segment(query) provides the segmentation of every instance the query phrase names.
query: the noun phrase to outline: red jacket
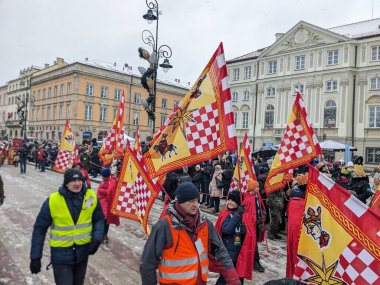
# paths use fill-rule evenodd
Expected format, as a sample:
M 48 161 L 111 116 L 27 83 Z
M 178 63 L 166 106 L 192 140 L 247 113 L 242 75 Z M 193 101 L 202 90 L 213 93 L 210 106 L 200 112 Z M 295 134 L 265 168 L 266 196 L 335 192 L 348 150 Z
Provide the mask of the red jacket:
M 254 255 L 257 243 L 256 238 L 256 207 L 255 196 L 249 193 L 245 194 L 245 199 L 243 203 L 246 205 L 246 211 L 242 217 L 242 222 L 246 227 L 246 234 L 237 261 L 236 266 L 236 270 L 239 276 L 247 279 L 252 280 L 253 275 L 252 272 L 253 271 Z M 220 236 L 222 236 L 221 229 L 223 223 L 225 219 L 230 213 L 231 211 L 225 208 L 220 214 L 215 226 Z
M 100 183 L 97 190 L 97 195 L 99 199 L 102 209 L 108 224 L 114 224 L 118 226 L 120 223 L 119 217 L 111 213 L 111 208 L 114 196 L 115 196 L 116 188 L 117 187 L 116 178 L 112 176 L 110 176 L 104 180 L 100 182 Z

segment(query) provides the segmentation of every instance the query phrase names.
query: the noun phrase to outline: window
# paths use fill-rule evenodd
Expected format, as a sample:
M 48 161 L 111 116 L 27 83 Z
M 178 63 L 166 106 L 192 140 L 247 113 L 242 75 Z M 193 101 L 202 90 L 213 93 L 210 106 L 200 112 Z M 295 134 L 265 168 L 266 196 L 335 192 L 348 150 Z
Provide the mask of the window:
M 94 94 L 94 85 L 89 83 L 87 83 L 86 86 L 86 95 L 88 95 L 93 96 Z
M 60 105 L 59 112 L 59 119 L 62 119 L 63 113 L 63 105 Z
M 134 96 L 134 103 L 139 104 L 141 103 L 141 93 L 135 93 Z
M 56 118 L 57 106 L 53 106 L 53 110 L 52 119 L 55 120 Z
M 162 108 L 166 108 L 167 106 L 167 100 L 168 99 L 164 98 L 162 100 Z
M 117 110 L 117 108 L 113 108 L 113 118 L 117 117 L 116 116 Z
M 301 70 L 305 69 L 305 55 L 300 55 L 302 56 L 296 56 L 295 59 L 295 70 Z
M 114 99 L 118 101 L 120 101 L 121 95 L 121 90 L 119 89 L 115 89 L 114 94 Z
M 235 81 L 239 80 L 239 76 L 240 70 L 239 68 L 235 68 L 234 70 L 233 68 L 233 80 Z
M 161 115 L 161 125 L 165 125 L 164 124 L 167 118 L 166 115 Z
M 296 95 L 296 92 L 299 91 L 301 95 L 302 94 L 304 93 L 304 85 L 299 83 L 295 85 L 294 86 L 295 91 L 294 95 Z
M 268 74 L 273 74 L 277 73 L 277 60 L 273 60 L 275 61 L 269 61 L 268 64 Z
M 334 80 L 329 80 L 331 81 L 327 81 L 326 84 L 326 92 L 333 92 L 338 90 L 338 82 Z
M 139 125 L 139 113 L 135 112 L 133 115 L 133 120 L 132 124 L 135 125 Z
M 68 82 L 67 85 L 67 94 L 71 94 L 72 90 L 71 89 L 71 82 Z
M 39 110 L 41 109 L 37 108 L 36 113 L 36 121 L 40 120 L 39 119 Z
M 369 127 L 372 128 L 380 128 L 380 105 L 378 106 L 370 106 L 369 109 Z
M 43 94 L 42 97 L 44 100 L 46 97 L 46 88 L 44 88 L 42 94 Z
M 41 115 L 40 121 L 41 119 L 41 121 L 44 120 L 45 114 L 45 108 L 42 108 Z
M 54 97 L 57 97 L 58 90 L 58 86 L 56 86 L 58 85 L 54 86 Z
M 174 101 L 174 109 L 179 105 L 179 101 Z
M 108 87 L 102 86 L 101 88 L 100 97 L 103 98 L 108 98 Z
M 276 89 L 273 87 L 268 87 L 267 90 L 267 97 L 275 97 Z
M 41 92 L 40 91 L 42 90 L 38 90 L 37 95 L 38 100 L 41 100 Z
M 250 79 L 251 77 L 251 66 L 247 66 L 245 67 L 244 68 L 244 73 L 245 79 Z
M 237 126 L 238 113 L 236 112 L 234 112 L 234 123 L 235 129 Z
M 246 89 L 243 93 L 243 101 L 249 101 L 250 99 L 250 92 L 247 90 Z
M 265 111 L 264 127 L 269 129 L 273 128 L 274 120 L 274 106 L 272 105 L 267 105 Z
M 52 90 L 52 89 L 50 86 L 48 89 L 48 98 L 51 98 Z
M 238 92 L 234 91 L 233 93 L 232 91 L 232 100 L 233 102 L 237 102 L 238 100 Z
M 331 128 L 335 128 L 336 126 L 336 104 L 334 100 L 329 100 L 325 103 L 324 110 L 324 127 Z
M 102 122 L 105 122 L 106 120 L 106 114 L 107 108 L 103 106 L 101 106 L 100 109 L 100 119 L 98 119 Z
M 63 96 L 64 94 L 64 84 L 61 84 L 60 87 L 60 96 Z
M 50 120 L 50 114 L 51 108 L 49 107 L 47 107 L 47 118 L 45 119 Z
M 371 60 L 374 61 L 379 61 L 380 59 L 380 46 L 374 46 L 376 47 L 372 47 L 371 50 Z
M 70 104 L 67 104 L 66 107 L 66 119 L 70 119 Z
M 370 90 L 376 90 L 380 89 L 380 78 L 371 78 L 370 81 Z
M 92 120 L 92 115 L 93 109 L 92 105 L 86 105 L 85 108 L 85 120 Z
M 242 112 L 242 128 L 244 129 L 248 129 L 248 119 L 249 113 L 247 112 Z
M 372 164 L 379 165 L 380 163 L 380 148 L 372 147 L 367 147 L 366 150 L 366 163 L 368 164 Z
M 328 51 L 327 65 L 337 65 L 338 63 L 339 52 L 338 50 L 334 50 L 332 51 Z

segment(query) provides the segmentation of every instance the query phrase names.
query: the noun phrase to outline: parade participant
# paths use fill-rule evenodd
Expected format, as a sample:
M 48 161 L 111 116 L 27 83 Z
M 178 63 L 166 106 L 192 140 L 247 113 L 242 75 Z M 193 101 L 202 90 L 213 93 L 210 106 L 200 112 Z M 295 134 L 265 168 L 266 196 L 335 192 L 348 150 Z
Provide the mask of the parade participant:
M 347 186 L 347 190 L 365 204 L 367 199 L 372 196 L 373 193 L 370 190 L 369 178 L 368 177 L 364 171 L 359 168 L 354 167 L 353 176 Z
M 8 152 L 8 165 L 13 165 L 13 161 L 15 150 L 14 152 L 14 147 L 12 146 L 10 146 Z
M 199 194 L 198 190 L 192 183 L 184 182 L 177 187 L 176 194 L 177 200 L 170 203 L 165 217 L 161 219 L 153 226 L 152 231 L 144 247 L 141 259 L 140 270 L 143 285 L 170 284 L 207 284 L 208 271 L 209 262 L 214 262 L 215 269 L 222 274 L 229 285 L 240 284 L 239 278 L 231 260 L 225 248 L 221 239 L 211 221 L 206 218 L 199 209 Z M 157 281 L 156 268 L 159 272 L 159 276 Z
M 290 194 L 290 199 L 287 210 L 288 223 L 287 234 L 287 256 L 286 273 L 286 277 L 292 278 L 294 274 L 294 267 L 296 263 L 297 257 L 297 251 L 300 234 L 300 230 L 302 223 L 303 219 L 305 199 L 305 195 L 308 178 L 308 173 L 304 174 L 299 174 L 296 178 L 296 183 L 292 188 Z
M 281 213 L 284 206 L 285 194 L 283 190 L 282 189 L 271 193 L 267 195 L 267 198 L 266 202 L 269 209 L 270 215 L 270 222 L 269 229 L 268 238 L 272 240 L 279 239 L 282 237 L 278 234 L 280 223 L 285 221 L 281 221 Z
M 214 211 L 213 209 L 212 213 L 219 213 L 220 197 L 222 197 L 224 184 L 223 183 L 223 179 L 222 175 L 223 171 L 220 164 L 215 164 L 214 168 L 214 172 L 211 180 L 209 185 L 210 191 L 211 202 L 214 206 Z
M 328 168 L 324 162 L 319 162 L 316 166 L 317 169 L 324 175 L 329 178 L 331 178 L 331 174 L 329 172 Z
M 79 170 L 82 174 L 84 178 L 85 182 L 87 186 L 87 188 L 91 188 L 91 183 L 89 175 L 87 171 L 83 166 L 80 160 L 78 159 L 74 160 L 74 161 L 72 165 L 72 168 L 75 168 Z
M 15 167 L 19 167 L 18 166 L 20 159 L 20 155 L 18 151 L 16 151 L 13 157 L 13 164 Z
M 20 172 L 21 174 L 26 173 L 26 164 L 27 160 L 28 150 L 26 143 L 23 143 L 23 144 L 19 152 L 20 154 Z
M 101 170 L 100 175 L 102 176 L 102 180 L 99 185 L 97 191 L 97 195 L 99 199 L 105 218 L 105 223 L 104 232 L 103 243 L 108 243 L 109 239 L 108 238 L 109 224 L 114 224 L 119 227 L 120 223 L 119 217 L 111 213 L 111 208 L 113 199 L 115 195 L 117 184 L 115 176 L 111 176 L 111 171 L 107 166 Z
M 40 168 L 40 172 L 45 172 L 45 167 L 47 159 L 48 154 L 47 153 L 45 149 L 43 148 L 45 147 L 41 147 L 39 151 L 38 159 L 39 161 Z
M 64 174 L 64 180 L 62 185 L 57 192 L 52 193 L 42 206 L 35 222 L 32 236 L 30 269 L 32 274 L 38 274 L 41 269 L 41 260 L 46 232 L 50 226 L 51 265 L 53 265 L 54 277 L 56 284 L 60 285 L 77 284 L 83 284 L 84 282 L 88 259 L 89 255 L 95 254 L 103 238 L 104 224 L 104 216 L 98 199 L 94 191 L 90 189 L 86 189 L 81 172 L 76 169 L 68 169 Z
M 252 280 L 252 271 L 254 255 L 256 244 L 256 229 L 253 228 L 256 223 L 256 214 L 248 211 L 246 213 L 246 204 L 241 205 L 240 195 L 241 195 L 240 191 L 235 190 L 228 195 L 226 207 L 220 214 L 215 226 L 219 234 L 222 238 L 224 244 L 240 278 L 241 283 L 244 284 L 244 278 Z M 219 276 L 216 285 L 222 285 L 227 284 L 223 276 Z
M 213 172 L 213 168 L 210 162 L 209 161 L 205 161 L 201 164 L 202 178 L 202 186 L 201 188 L 203 193 L 201 203 L 205 203 L 204 204 L 206 207 L 210 205 L 209 187 L 211 176 L 210 177 L 212 170 Z

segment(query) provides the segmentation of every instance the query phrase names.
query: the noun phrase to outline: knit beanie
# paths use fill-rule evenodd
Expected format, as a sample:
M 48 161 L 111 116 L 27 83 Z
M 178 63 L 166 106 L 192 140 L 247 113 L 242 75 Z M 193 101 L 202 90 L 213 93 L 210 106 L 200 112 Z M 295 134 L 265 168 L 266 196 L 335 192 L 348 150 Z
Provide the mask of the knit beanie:
M 240 198 L 240 191 L 234 190 L 235 191 L 231 191 L 228 196 L 227 200 L 231 200 L 235 202 L 239 207 L 241 203 Z
M 64 174 L 64 180 L 63 185 L 67 185 L 68 183 L 77 179 L 85 180 L 80 170 L 78 170 L 74 168 L 70 168 L 69 170 L 68 168 Z
M 247 181 L 247 186 L 249 191 L 253 191 L 259 187 L 259 186 L 258 182 L 251 178 L 248 178 Z
M 184 182 L 180 184 L 176 190 L 176 193 L 177 199 L 180 205 L 181 204 L 190 201 L 194 199 L 199 199 L 200 196 L 197 188 L 193 183 L 189 182 Z
M 100 175 L 104 177 L 109 177 L 111 175 L 111 171 L 110 168 L 106 167 L 105 167 L 100 171 Z

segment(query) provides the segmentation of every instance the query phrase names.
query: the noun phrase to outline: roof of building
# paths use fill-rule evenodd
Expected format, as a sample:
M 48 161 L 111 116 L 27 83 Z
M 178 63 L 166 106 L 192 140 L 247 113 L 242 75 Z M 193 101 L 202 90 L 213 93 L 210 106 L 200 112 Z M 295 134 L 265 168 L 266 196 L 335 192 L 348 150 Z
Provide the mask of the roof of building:
M 355 39 L 355 38 L 372 37 L 370 36 L 380 35 L 380 18 L 375 18 L 377 19 L 373 19 L 354 23 L 342 25 L 340 26 L 334 27 L 327 29 L 338 34 L 344 35 L 344 36 Z
M 266 48 L 262 48 L 255 51 L 249 53 L 232 59 L 227 61 L 227 63 L 232 63 L 236 62 L 243 61 L 251 59 L 256 59 L 265 49 Z
M 137 70 L 133 69 L 132 67 L 126 66 L 117 65 L 116 63 L 113 64 L 104 62 L 99 60 L 88 60 L 90 59 L 83 61 L 78 61 L 79 63 L 104 69 L 124 74 L 136 77 L 141 77 L 141 73 Z M 162 77 L 158 77 L 157 82 L 158 82 L 181 88 L 188 89 L 191 87 L 190 82 L 183 82 L 182 83 L 180 79 L 173 79 Z

